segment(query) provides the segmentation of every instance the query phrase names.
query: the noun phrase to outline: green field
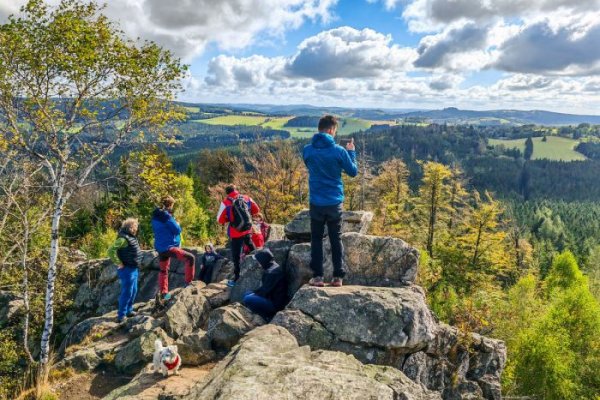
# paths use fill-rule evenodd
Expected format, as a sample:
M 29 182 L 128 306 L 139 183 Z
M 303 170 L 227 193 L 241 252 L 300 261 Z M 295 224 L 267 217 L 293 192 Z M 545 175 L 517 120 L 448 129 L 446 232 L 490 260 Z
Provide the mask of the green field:
M 272 117 L 260 115 L 226 115 L 207 119 L 197 120 L 193 121 L 213 125 L 233 125 L 260 126 L 273 129 L 284 130 L 290 132 L 291 136 L 295 138 L 302 138 L 311 137 L 316 131 L 316 127 L 287 127 L 283 126 L 294 116 Z M 339 135 L 348 135 L 359 131 L 368 129 L 373 123 L 390 123 L 387 121 L 371 121 L 355 118 L 342 119 L 339 130 Z
M 547 136 L 547 141 L 544 142 L 542 137 L 538 137 L 532 138 L 534 146 L 534 150 L 532 159 L 543 159 L 569 161 L 577 161 L 587 159 L 584 155 L 574 150 L 574 149 L 579 143 L 579 141 L 561 137 L 553 136 Z M 501 145 L 507 148 L 517 148 L 523 152 L 525 148 L 525 139 L 503 140 L 497 139 L 490 139 L 489 144 L 493 146 L 497 146 Z

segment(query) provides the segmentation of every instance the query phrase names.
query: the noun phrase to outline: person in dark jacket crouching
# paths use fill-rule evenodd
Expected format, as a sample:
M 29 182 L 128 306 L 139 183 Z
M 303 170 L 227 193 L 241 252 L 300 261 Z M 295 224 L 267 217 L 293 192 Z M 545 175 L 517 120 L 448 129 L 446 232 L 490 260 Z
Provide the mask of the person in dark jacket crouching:
M 270 250 L 266 249 L 258 252 L 253 256 L 257 262 L 261 265 L 264 270 L 262 277 L 262 286 L 253 292 L 249 292 L 244 296 L 243 303 L 246 307 L 268 320 L 285 307 L 288 301 L 288 287 L 285 273 L 282 267 L 274 261 L 273 256 Z
M 121 283 L 121 291 L 118 303 L 118 314 L 117 318 L 118 322 L 122 322 L 125 317 L 131 317 L 136 315 L 133 309 L 134 301 L 137 293 L 138 283 L 138 273 L 142 258 L 142 252 L 136 236 L 138 231 L 139 224 L 137 219 L 129 218 L 123 222 L 116 241 L 111 247 L 108 252 L 109 257 L 117 266 L 117 273 Z

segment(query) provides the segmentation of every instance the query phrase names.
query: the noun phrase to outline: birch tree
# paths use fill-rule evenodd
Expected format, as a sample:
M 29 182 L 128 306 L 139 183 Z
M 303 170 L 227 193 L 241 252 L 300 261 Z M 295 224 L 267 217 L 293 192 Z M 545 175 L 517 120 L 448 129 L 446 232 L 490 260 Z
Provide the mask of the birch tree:
M 77 190 L 89 184 L 92 173 L 117 147 L 151 134 L 157 134 L 155 128 L 180 115 L 170 101 L 180 88 L 179 80 L 185 74 L 185 67 L 167 51 L 150 42 L 138 43 L 127 40 L 117 26 L 102 15 L 102 8 L 97 3 L 78 0 L 62 0 L 58 6 L 51 8 L 40 0 L 31 0 L 22 8 L 19 16 L 11 16 L 6 24 L 0 26 L 0 136 L 5 137 L 9 149 L 34 161 L 43 168 L 52 195 L 51 220 L 51 234 L 45 305 L 45 322 L 41 342 L 40 362 L 43 367 L 47 364 L 54 321 L 54 295 L 60 239 L 60 225 L 63 212 L 71 197 Z

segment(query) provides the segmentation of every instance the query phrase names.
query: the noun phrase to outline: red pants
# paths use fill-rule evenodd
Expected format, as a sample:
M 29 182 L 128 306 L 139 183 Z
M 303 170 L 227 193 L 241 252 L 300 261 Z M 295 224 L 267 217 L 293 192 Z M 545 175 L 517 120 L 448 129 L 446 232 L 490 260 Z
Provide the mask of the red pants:
M 158 277 L 158 283 L 160 294 L 168 293 L 169 289 L 168 280 L 168 276 L 170 265 L 170 261 L 173 256 L 178 260 L 185 262 L 185 282 L 188 283 L 192 282 L 195 274 L 195 258 L 193 254 L 176 247 L 172 247 L 167 251 L 159 254 L 159 265 L 160 271 Z

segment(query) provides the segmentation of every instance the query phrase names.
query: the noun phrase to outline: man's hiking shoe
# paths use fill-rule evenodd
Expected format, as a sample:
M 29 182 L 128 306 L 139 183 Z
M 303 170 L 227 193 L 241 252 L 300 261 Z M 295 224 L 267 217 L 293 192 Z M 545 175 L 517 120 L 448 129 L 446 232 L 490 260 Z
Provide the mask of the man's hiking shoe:
M 164 293 L 162 296 L 162 300 L 165 301 L 167 301 L 171 299 L 171 294 L 169 293 Z
M 137 313 L 134 311 L 131 312 L 126 315 L 127 318 L 131 318 L 137 316 Z
M 126 317 L 124 316 L 122 317 L 118 317 L 117 319 L 117 323 L 119 323 L 119 324 L 125 321 Z
M 311 286 L 318 287 L 324 287 L 324 284 L 323 277 L 313 277 L 309 282 L 310 287 Z
M 343 284 L 343 279 L 338 277 L 334 277 L 331 282 L 331 286 L 336 287 L 341 287 Z
M 236 281 L 234 280 L 228 280 L 227 285 L 228 287 L 232 288 L 236 285 Z

